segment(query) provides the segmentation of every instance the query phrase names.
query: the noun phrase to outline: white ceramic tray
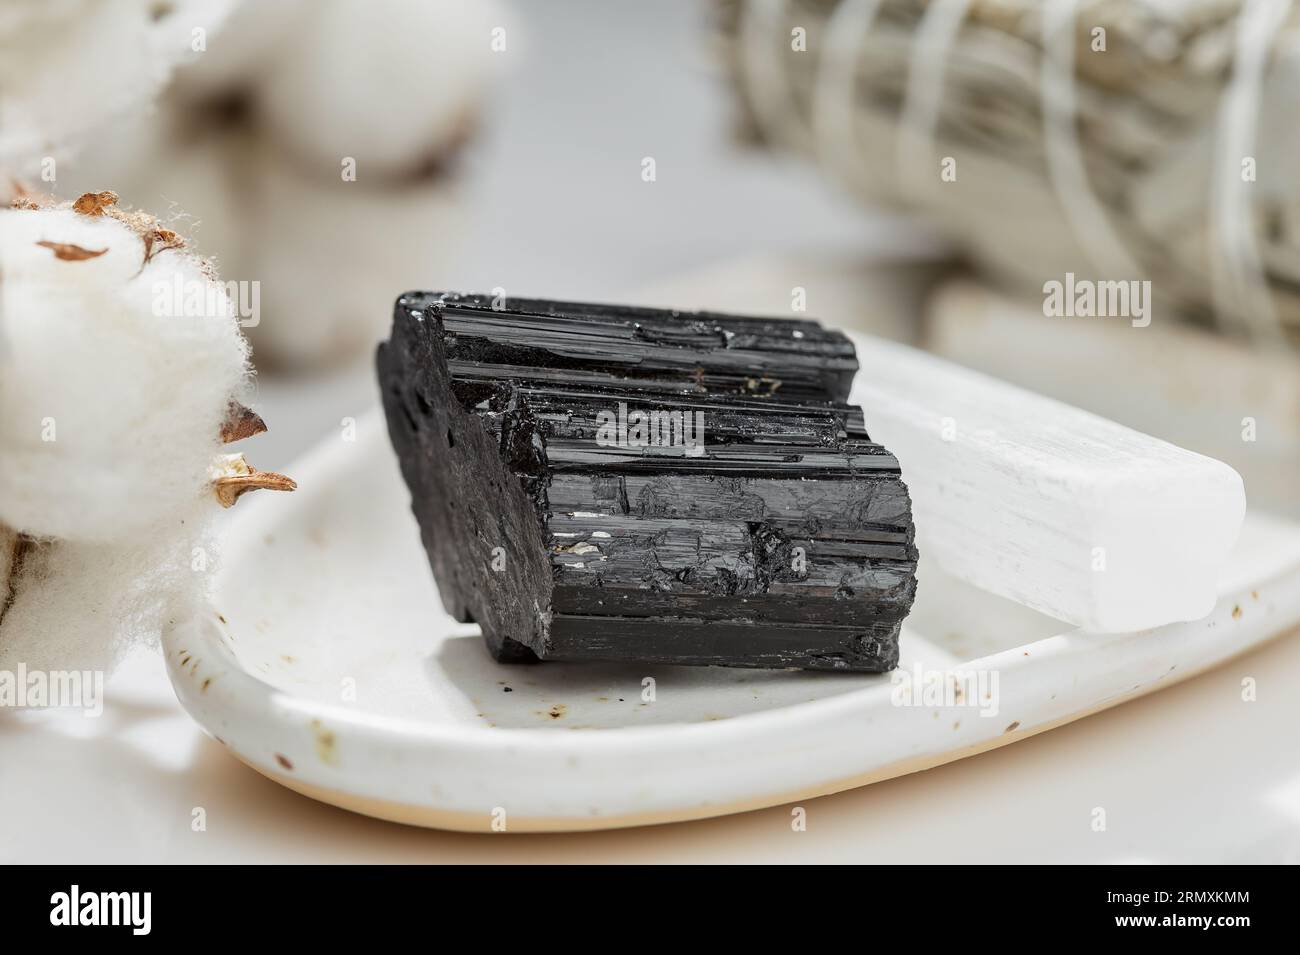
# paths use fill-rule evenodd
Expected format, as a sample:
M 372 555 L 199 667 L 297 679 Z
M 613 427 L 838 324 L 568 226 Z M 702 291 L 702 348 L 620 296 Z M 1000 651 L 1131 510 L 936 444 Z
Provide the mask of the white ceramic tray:
M 972 701 L 970 692 L 899 706 L 903 690 L 889 676 L 588 664 L 498 665 L 487 656 L 474 627 L 455 623 L 441 607 L 381 416 L 373 412 L 359 421 L 356 442 L 330 441 L 289 470 L 301 486 L 293 496 L 253 495 L 233 512 L 212 611 L 179 623 L 163 637 L 169 673 L 183 706 L 212 734 L 252 768 L 308 796 L 377 817 L 445 829 L 522 831 L 597 829 L 691 819 L 780 804 L 878 781 L 1004 745 L 1176 682 L 1300 624 L 1300 527 L 1252 513 L 1225 576 L 1215 612 L 1202 621 L 1131 634 L 1090 635 L 950 579 L 922 562 L 918 601 L 904 629 L 901 673 L 955 682 L 964 677 L 977 695 L 996 689 L 995 699 Z

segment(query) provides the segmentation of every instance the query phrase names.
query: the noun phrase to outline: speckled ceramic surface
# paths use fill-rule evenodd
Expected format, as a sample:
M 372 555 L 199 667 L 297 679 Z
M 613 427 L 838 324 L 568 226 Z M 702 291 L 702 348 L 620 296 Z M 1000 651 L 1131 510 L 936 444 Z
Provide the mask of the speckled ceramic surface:
M 918 602 L 904 630 L 902 673 L 945 688 L 942 697 L 919 690 L 908 706 L 898 677 L 592 664 L 497 665 L 473 629 L 443 614 L 381 417 L 374 412 L 358 421 L 355 441 L 331 440 L 290 470 L 301 486 L 294 495 L 247 499 L 232 516 L 213 608 L 199 619 L 181 620 L 164 638 L 168 668 L 180 700 L 197 721 L 251 767 L 307 795 L 364 813 L 415 824 L 479 831 L 603 828 L 695 818 L 783 803 L 899 775 L 998 746 L 1165 686 L 1292 629 L 1300 622 L 1300 528 L 1250 514 L 1211 617 L 1134 634 L 1090 635 L 944 577 L 922 562 Z

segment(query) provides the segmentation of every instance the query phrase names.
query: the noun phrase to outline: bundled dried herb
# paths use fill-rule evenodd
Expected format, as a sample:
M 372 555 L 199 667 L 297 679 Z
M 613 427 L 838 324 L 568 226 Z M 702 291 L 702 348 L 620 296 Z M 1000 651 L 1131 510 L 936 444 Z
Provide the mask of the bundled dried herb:
M 806 154 L 864 199 L 919 211 L 954 239 L 990 276 L 1033 293 L 1068 273 L 1099 280 L 1150 280 L 1161 311 L 1242 332 L 1267 345 L 1300 330 L 1300 188 L 1292 171 L 1300 134 L 1294 119 L 1300 104 L 1300 13 L 1288 4 L 1230 0 L 752 0 L 718 0 L 722 52 L 744 108 L 747 132 L 775 147 Z

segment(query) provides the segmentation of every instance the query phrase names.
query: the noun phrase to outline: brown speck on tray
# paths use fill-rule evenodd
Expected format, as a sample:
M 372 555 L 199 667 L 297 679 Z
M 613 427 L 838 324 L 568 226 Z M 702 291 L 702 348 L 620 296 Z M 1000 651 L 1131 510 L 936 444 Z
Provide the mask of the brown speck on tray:
M 320 761 L 326 764 L 332 765 L 337 762 L 336 741 L 335 733 L 324 727 L 320 720 L 312 720 L 311 727 L 315 741 L 315 747 L 317 756 Z
M 1232 612 L 1232 617 L 1239 620 L 1242 615 L 1242 610 L 1240 605 L 1234 605 Z
M 1258 601 L 1259 597 L 1258 592 L 1252 589 L 1251 593 L 1252 599 Z
M 218 613 L 216 618 L 223 624 L 228 624 L 227 619 L 222 614 Z
M 505 692 L 510 693 L 508 692 L 513 692 L 513 688 L 509 686 L 503 686 L 502 690 Z
M 558 719 L 564 716 L 567 708 L 564 704 L 557 704 L 548 711 L 549 718 L 554 719 Z
M 957 730 L 960 726 L 960 721 L 955 721 L 952 727 L 954 731 Z
M 293 764 L 287 757 L 280 753 L 276 753 L 275 758 L 281 767 L 289 771 L 293 770 Z
M 212 678 L 208 677 L 202 682 L 201 687 L 201 692 L 206 692 L 212 682 Z
M 1004 731 L 1005 733 L 1009 733 L 1014 731 L 1019 728 L 1020 724 L 1019 721 L 1014 721 L 1008 725 Z

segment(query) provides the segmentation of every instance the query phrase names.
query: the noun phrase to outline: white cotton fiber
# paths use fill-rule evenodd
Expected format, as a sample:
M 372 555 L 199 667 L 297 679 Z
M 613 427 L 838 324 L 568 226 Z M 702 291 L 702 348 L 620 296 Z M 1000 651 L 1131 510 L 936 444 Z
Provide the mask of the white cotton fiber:
M 247 373 L 246 348 L 224 294 L 182 250 L 159 251 L 145 263 L 145 241 L 129 225 L 105 215 L 91 216 L 66 209 L 0 209 L 0 523 L 38 537 L 107 542 L 133 538 L 190 507 L 206 486 L 208 466 L 220 447 L 219 432 L 231 399 L 240 397 Z M 65 258 L 103 252 L 80 260 Z
M 327 170 L 336 178 L 341 157 L 356 157 L 360 176 L 411 176 L 442 152 L 447 143 L 462 137 L 477 108 L 493 66 L 492 29 L 500 23 L 497 4 L 456 0 L 371 0 L 365 4 L 339 0 L 325 0 L 312 5 L 310 15 L 294 28 L 292 42 L 279 45 L 266 70 L 261 103 L 269 125 L 306 165 Z
M 88 136 L 150 101 L 161 90 L 176 64 L 193 55 L 197 35 L 203 43 L 217 30 L 233 5 L 231 0 L 173 0 L 165 5 L 149 0 L 119 0 L 110 4 L 88 0 L 8 0 L 0 6 L 0 167 L 9 173 L 36 179 L 41 158 L 84 143 Z
M 208 530 L 215 505 L 207 499 L 194 502 L 188 510 L 152 526 L 148 533 L 128 541 L 106 543 L 66 540 L 41 543 L 28 552 L 21 575 L 12 581 L 15 597 L 0 622 L 0 671 L 15 671 L 20 662 L 30 670 L 98 670 L 109 673 L 134 645 L 152 645 L 168 621 L 182 618 L 200 608 L 217 552 Z M 0 599 L 7 586 L 0 581 Z M 4 532 L 0 530 L 0 548 L 4 543 Z

